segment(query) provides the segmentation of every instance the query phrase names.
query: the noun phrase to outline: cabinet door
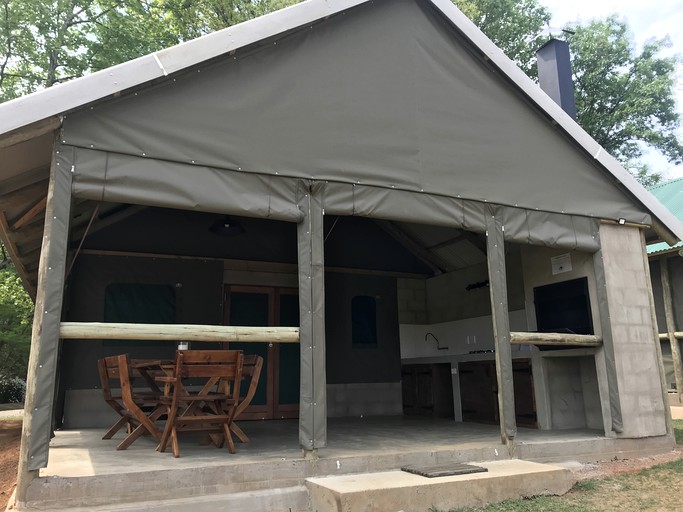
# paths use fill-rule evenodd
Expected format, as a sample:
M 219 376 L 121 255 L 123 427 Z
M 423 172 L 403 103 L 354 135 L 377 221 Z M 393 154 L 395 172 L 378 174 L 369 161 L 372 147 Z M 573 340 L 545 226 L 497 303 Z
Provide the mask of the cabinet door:
M 486 423 L 498 423 L 497 389 L 495 371 L 495 365 L 488 361 L 461 362 L 459 366 L 460 388 L 463 421 L 470 421 Z
M 433 415 L 432 374 L 430 365 L 414 364 L 414 365 L 402 365 L 402 386 L 403 406 L 404 414 L 409 415 Z
M 513 361 L 513 373 L 516 421 L 518 426 L 533 428 L 537 428 L 537 416 L 535 402 L 533 380 L 531 362 L 527 360 Z
M 445 417 L 454 418 L 453 407 L 452 380 L 449 363 L 443 364 L 418 364 L 402 366 L 402 384 L 403 410 L 405 415 L 415 415 Z

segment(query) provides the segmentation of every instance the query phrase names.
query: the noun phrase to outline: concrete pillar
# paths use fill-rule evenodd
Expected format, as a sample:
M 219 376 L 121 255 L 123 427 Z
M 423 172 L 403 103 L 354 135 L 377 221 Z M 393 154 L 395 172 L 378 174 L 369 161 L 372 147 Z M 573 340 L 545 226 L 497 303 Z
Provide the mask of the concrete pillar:
M 650 285 L 643 259 L 643 248 L 640 230 L 636 227 L 602 224 L 600 228 L 601 255 L 605 282 L 604 299 L 607 303 L 608 318 L 601 318 L 604 339 L 606 327 L 611 331 L 614 375 L 618 389 L 610 389 L 610 397 L 617 400 L 621 416 L 621 430 L 618 437 L 643 437 L 667 434 L 665 411 L 661 389 L 656 345 L 659 341 L 655 339 L 649 292 Z M 606 349 L 605 358 L 611 358 L 610 354 Z

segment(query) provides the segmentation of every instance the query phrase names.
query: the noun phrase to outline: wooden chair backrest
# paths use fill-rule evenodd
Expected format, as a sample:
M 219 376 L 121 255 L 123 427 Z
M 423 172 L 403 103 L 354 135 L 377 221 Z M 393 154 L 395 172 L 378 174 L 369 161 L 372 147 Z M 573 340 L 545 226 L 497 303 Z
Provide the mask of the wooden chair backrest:
M 243 364 L 243 353 L 239 350 L 178 350 L 176 356 L 175 378 L 180 379 L 213 379 L 221 388 L 223 393 L 235 400 L 239 399 L 240 382 L 242 378 Z
M 130 372 L 130 360 L 128 354 L 123 354 L 115 357 L 117 358 L 118 375 L 121 389 L 121 396 L 125 406 L 130 412 L 139 408 L 133 398 L 133 393 Z
M 110 356 L 98 360 L 98 371 L 102 388 L 104 399 L 108 401 L 114 399 L 111 392 L 112 386 L 112 381 L 116 381 L 120 382 L 120 378 L 118 362 L 118 356 Z
M 242 374 L 243 378 L 250 377 L 249 386 L 244 397 L 240 397 L 240 402 L 235 413 L 235 418 L 248 407 L 252 400 L 256 392 L 258 385 L 264 360 L 260 355 L 245 355 Z

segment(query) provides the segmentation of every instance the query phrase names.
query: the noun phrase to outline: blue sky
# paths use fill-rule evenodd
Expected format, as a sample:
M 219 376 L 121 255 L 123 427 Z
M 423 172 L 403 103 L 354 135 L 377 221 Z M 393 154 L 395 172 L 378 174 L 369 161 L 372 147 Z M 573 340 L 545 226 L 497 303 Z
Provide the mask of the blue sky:
M 634 43 L 639 47 L 649 39 L 669 36 L 672 44 L 666 55 L 676 54 L 683 59 L 683 0 L 655 0 L 649 1 L 637 0 L 540 0 L 540 3 L 548 7 L 553 14 L 551 27 L 560 27 L 575 21 L 586 22 L 594 18 L 602 18 L 614 14 L 627 21 L 632 33 Z M 656 152 L 649 152 L 645 160 L 655 171 L 662 172 L 669 178 L 683 177 L 683 165 L 674 166 Z M 679 62 L 676 92 L 678 103 L 678 110 L 683 117 L 683 64 Z M 679 138 L 683 140 L 683 128 L 679 132 Z

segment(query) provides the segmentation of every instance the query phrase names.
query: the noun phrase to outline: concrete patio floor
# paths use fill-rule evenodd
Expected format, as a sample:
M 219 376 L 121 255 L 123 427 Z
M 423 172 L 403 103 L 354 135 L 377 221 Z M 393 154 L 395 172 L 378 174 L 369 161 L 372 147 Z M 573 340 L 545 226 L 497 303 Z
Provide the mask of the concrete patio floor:
M 156 443 L 149 437 L 140 438 L 126 451 L 117 451 L 116 446 L 124 436 L 122 432 L 107 442 L 101 439 L 105 429 L 67 430 L 57 432 L 50 445 L 49 464 L 30 485 L 27 494 L 26 510 L 111 510 L 120 505 L 124 510 L 186 510 L 186 500 L 193 498 L 201 499 L 206 508 L 197 511 L 212 510 L 230 503 L 233 510 L 283 510 L 310 511 L 310 499 L 305 486 L 308 478 L 394 471 L 406 465 L 426 466 L 465 462 L 501 461 L 517 459 L 539 462 L 577 461 L 584 462 L 638 456 L 669 451 L 674 445 L 672 436 L 641 439 L 607 439 L 601 432 L 586 430 L 543 431 L 520 428 L 512 449 L 500 443 L 499 426 L 415 417 L 385 417 L 329 419 L 328 424 L 328 446 L 306 457 L 298 446 L 298 420 L 240 422 L 241 427 L 253 439 L 250 444 L 237 443 L 237 454 L 208 445 L 200 445 L 197 438 L 180 437 L 180 458 L 155 451 Z M 254 508 L 255 495 L 261 500 L 259 507 Z
M 57 432 L 51 443 L 48 467 L 40 471 L 40 475 L 69 477 L 151 471 L 156 470 L 231 465 L 274 460 L 290 460 L 303 458 L 298 441 L 298 420 L 239 422 L 242 428 L 253 441 L 249 444 L 236 443 L 237 454 L 229 454 L 227 450 L 199 444 L 198 439 L 180 437 L 180 458 L 175 459 L 170 452 L 160 453 L 155 451 L 156 444 L 151 437 L 141 438 L 125 451 L 117 451 L 116 446 L 124 436 L 121 432 L 108 442 L 101 439 L 106 429 L 65 430 Z M 396 453 L 484 450 L 489 455 L 486 459 L 508 458 L 507 449 L 500 444 L 499 426 L 470 423 L 459 423 L 449 420 L 402 416 L 395 417 L 337 418 L 328 420 L 328 446 L 316 452 L 319 459 L 342 459 L 352 457 Z M 597 441 L 605 439 L 601 432 L 588 430 L 544 431 L 529 429 L 519 429 L 517 445 Z

